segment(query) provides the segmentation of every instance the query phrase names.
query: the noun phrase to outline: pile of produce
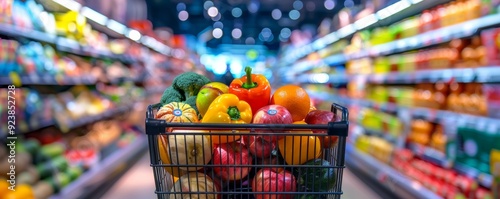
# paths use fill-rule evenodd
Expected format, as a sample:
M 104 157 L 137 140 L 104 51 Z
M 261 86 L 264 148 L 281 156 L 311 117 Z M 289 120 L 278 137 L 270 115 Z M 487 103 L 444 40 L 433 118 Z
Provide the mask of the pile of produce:
M 186 198 L 192 194 L 198 198 L 198 193 L 206 193 L 203 198 L 221 198 L 220 192 L 233 191 L 259 192 L 254 194 L 254 198 L 275 198 L 282 199 L 298 197 L 303 198 L 321 198 L 317 193 L 332 190 L 336 183 L 336 172 L 332 163 L 325 160 L 327 149 L 336 146 L 338 136 L 327 136 L 325 130 L 300 130 L 286 131 L 282 129 L 274 128 L 272 124 L 326 124 L 337 119 L 331 111 L 316 110 L 305 89 L 295 85 L 285 85 L 272 92 L 271 87 L 265 76 L 251 73 L 251 68 L 247 67 L 245 76 L 235 80 L 228 86 L 219 82 L 212 82 L 204 76 L 191 72 L 181 74 L 174 79 L 172 86 L 166 89 L 160 102 L 154 106 L 158 109 L 155 119 L 163 119 L 170 123 L 176 122 L 187 123 L 268 124 L 269 128 L 252 130 L 240 129 L 231 131 L 212 129 L 201 130 L 167 129 L 167 134 L 158 136 L 160 157 L 166 171 L 172 175 L 174 183 L 170 191 L 170 198 Z M 293 194 L 291 192 L 311 192 L 311 194 Z M 295 165 L 310 165 L 310 167 L 299 167 Z M 290 192 L 286 194 L 279 194 L 275 192 Z

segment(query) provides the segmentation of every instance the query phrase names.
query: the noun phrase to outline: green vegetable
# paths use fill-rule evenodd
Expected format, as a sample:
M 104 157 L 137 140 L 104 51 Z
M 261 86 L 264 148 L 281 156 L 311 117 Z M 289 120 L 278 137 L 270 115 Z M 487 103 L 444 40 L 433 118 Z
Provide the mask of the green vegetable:
M 202 86 L 211 82 L 207 77 L 198 74 L 193 72 L 187 72 L 182 74 L 181 74 L 175 78 L 172 84 L 172 87 L 184 95 L 184 99 L 194 96 L 196 97 L 198 93 Z
M 164 92 L 160 101 L 160 103 L 154 105 L 153 108 L 159 108 L 162 106 L 172 102 L 183 102 L 188 104 L 195 109 L 198 114 L 200 114 L 196 107 L 196 97 L 198 93 L 202 86 L 211 82 L 208 78 L 202 75 L 192 72 L 187 72 L 179 75 L 173 80 L 172 86 L 168 87 Z
M 297 183 L 299 187 L 299 191 L 325 192 L 329 191 L 335 186 L 336 180 L 336 175 L 335 168 L 332 168 L 332 165 L 328 161 L 321 159 L 317 159 L 306 162 L 304 165 L 318 166 L 322 166 L 325 168 L 313 167 L 301 167 L 296 169 L 297 177 Z M 308 198 L 307 196 L 303 198 Z

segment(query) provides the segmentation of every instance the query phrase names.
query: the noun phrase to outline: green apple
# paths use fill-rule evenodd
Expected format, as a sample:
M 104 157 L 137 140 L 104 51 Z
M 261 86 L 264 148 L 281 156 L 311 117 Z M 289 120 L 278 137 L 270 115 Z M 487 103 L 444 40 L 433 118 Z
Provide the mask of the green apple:
M 223 83 L 219 82 L 210 82 L 212 83 L 205 84 L 202 88 L 202 89 L 205 88 L 215 88 L 219 90 L 223 93 L 228 93 L 229 88 L 228 87 L 228 86 Z
M 198 109 L 198 110 L 202 117 L 204 116 L 210 105 L 219 95 L 224 94 L 222 91 L 216 88 L 210 87 L 204 87 L 206 88 L 202 88 L 198 93 L 196 100 L 196 106 Z

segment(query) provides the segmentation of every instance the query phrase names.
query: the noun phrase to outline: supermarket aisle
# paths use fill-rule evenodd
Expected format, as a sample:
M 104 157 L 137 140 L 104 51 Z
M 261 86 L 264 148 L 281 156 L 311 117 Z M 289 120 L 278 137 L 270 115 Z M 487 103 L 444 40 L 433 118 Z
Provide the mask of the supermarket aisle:
M 140 198 L 154 198 L 156 197 L 154 193 L 155 187 L 154 179 L 152 170 L 149 164 L 149 153 L 145 153 L 138 161 L 134 166 L 130 168 L 128 172 L 123 175 L 113 186 L 102 198 L 105 199 L 109 199 Z
M 133 167 L 116 182 L 116 184 L 101 198 L 108 199 L 139 198 L 155 198 L 154 189 L 154 182 L 152 170 L 149 164 L 149 154 L 144 154 Z M 358 199 L 363 198 L 368 199 L 380 199 L 382 198 L 361 180 L 348 170 L 344 172 L 343 188 L 344 192 L 343 199 Z

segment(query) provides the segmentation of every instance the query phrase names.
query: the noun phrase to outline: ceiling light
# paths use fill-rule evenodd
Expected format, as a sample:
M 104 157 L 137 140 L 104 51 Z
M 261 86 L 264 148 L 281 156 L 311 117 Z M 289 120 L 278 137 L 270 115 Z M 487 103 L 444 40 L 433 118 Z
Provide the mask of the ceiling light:
M 219 12 L 217 8 L 212 6 L 212 8 L 211 6 L 208 10 L 208 15 L 211 17 L 216 17 L 219 13 Z
M 106 23 L 108 19 L 107 17 L 98 12 L 91 9 L 87 7 L 83 7 L 81 10 L 81 14 L 91 20 L 99 24 L 104 26 Z
M 223 33 L 222 29 L 218 28 L 214 28 L 216 29 L 213 29 L 212 34 L 214 38 L 218 39 L 222 37 Z
M 248 8 L 249 12 L 254 13 L 256 13 L 258 11 L 259 7 L 258 2 L 253 1 L 249 4 Z
M 253 37 L 250 37 L 246 38 L 245 42 L 247 45 L 251 45 L 255 44 L 255 39 Z
M 241 29 L 237 28 L 233 29 L 231 34 L 234 39 L 238 39 L 241 38 L 242 34 L 242 33 Z
M 354 1 L 352 0 L 345 0 L 344 5 L 346 8 L 349 8 L 354 6 Z
M 189 13 L 187 11 L 183 10 L 184 11 L 180 11 L 178 15 L 179 20 L 184 21 L 186 21 L 189 17 Z
M 221 18 L 221 14 L 220 13 L 218 14 L 214 17 L 212 17 L 212 20 L 215 21 L 219 21 Z
M 335 6 L 335 2 L 332 0 L 325 0 L 324 5 L 324 7 L 328 10 L 332 10 Z
M 186 10 L 186 4 L 181 2 L 182 3 L 178 3 L 176 7 L 177 11 L 179 12 L 185 10 Z
M 127 35 L 127 37 L 131 39 L 131 40 L 138 41 L 140 40 L 142 35 L 141 35 L 139 31 L 132 29 L 130 29 Z
M 203 3 L 205 4 L 203 6 L 205 10 L 208 10 L 209 8 L 214 6 L 214 3 L 211 1 L 207 1 Z
M 303 7 L 303 2 L 299 0 L 297 0 L 293 2 L 293 8 L 296 10 L 301 10 Z
M 234 17 L 238 18 L 239 17 L 242 15 L 242 10 L 240 8 L 236 7 L 234 8 L 233 8 L 231 12 L 233 16 Z
M 300 18 L 300 12 L 296 10 L 291 10 L 289 13 L 289 15 L 290 19 L 294 20 L 298 20 L 296 19 Z
M 280 37 L 282 37 L 286 39 L 290 37 L 291 35 L 291 30 L 288 28 L 283 28 L 280 33 Z
M 276 20 L 279 20 L 282 16 L 282 12 L 278 9 L 273 9 L 271 15 L 272 13 L 272 18 Z
M 218 28 L 222 29 L 223 27 L 223 23 L 219 21 L 218 21 L 213 24 L 213 28 Z

